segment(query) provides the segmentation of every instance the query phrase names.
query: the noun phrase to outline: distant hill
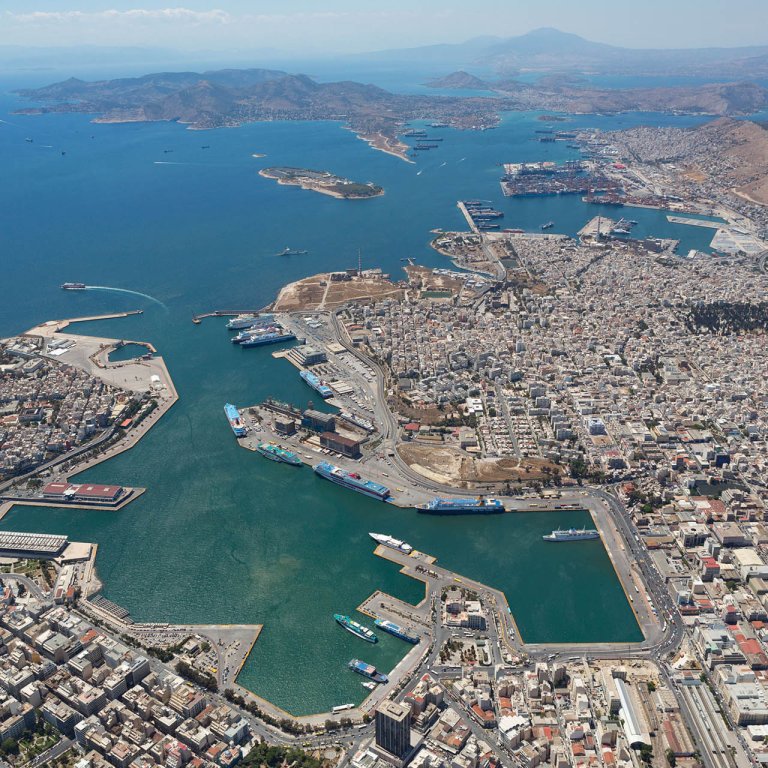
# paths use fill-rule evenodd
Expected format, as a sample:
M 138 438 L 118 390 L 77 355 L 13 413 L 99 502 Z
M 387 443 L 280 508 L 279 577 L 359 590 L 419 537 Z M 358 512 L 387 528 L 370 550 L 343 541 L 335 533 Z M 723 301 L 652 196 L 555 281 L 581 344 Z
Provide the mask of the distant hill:
M 464 71 L 456 71 L 444 77 L 429 81 L 427 85 L 435 88 L 458 89 L 488 90 L 491 86 L 485 81 Z

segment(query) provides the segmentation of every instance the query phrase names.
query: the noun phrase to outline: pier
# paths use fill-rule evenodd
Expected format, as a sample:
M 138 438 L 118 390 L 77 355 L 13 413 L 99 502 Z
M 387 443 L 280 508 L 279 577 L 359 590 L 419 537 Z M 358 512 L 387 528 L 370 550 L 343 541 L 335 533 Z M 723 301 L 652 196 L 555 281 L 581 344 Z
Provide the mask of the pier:
M 673 223 L 717 229 L 724 228 L 726 225 L 720 222 L 716 222 L 695 218 L 672 215 L 667 215 L 666 217 L 669 222 Z

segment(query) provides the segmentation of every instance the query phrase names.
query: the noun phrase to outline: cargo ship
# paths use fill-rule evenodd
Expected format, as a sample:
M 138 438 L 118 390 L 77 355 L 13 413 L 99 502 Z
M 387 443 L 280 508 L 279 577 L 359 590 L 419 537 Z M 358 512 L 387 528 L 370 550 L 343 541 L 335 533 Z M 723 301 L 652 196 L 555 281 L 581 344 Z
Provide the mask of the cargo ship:
M 473 514 L 492 514 L 505 512 L 505 508 L 500 500 L 493 498 L 444 498 L 436 497 L 432 501 L 416 506 L 417 511 L 425 514 L 448 515 Z
M 334 620 L 347 631 L 361 639 L 371 643 L 378 643 L 378 638 L 373 631 L 353 620 L 348 616 L 338 614 L 334 614 Z
M 316 391 L 323 399 L 327 399 L 333 396 L 333 393 L 330 387 L 326 384 L 313 373 L 307 370 L 301 370 L 300 375 L 306 384 Z
M 418 636 L 411 634 L 404 628 L 388 620 L 376 619 L 374 623 L 376 627 L 396 637 L 414 645 L 419 643 L 420 639 Z
M 238 410 L 234 405 L 228 403 L 224 405 L 224 410 L 233 432 L 237 438 L 246 437 L 246 428 Z
M 59 287 L 63 290 L 74 291 L 78 291 L 85 290 L 87 286 L 83 283 L 77 282 L 65 282 Z
M 409 554 L 413 551 L 413 547 L 409 544 L 405 542 L 388 535 L 379 533 L 369 532 L 369 536 L 378 543 L 401 552 L 405 554 Z
M 264 443 L 262 442 L 258 444 L 256 449 L 259 454 L 273 461 L 289 464 L 295 466 L 301 466 L 302 462 L 297 454 L 273 443 Z
M 598 539 L 600 535 L 596 529 L 572 529 L 555 529 L 550 534 L 542 536 L 543 540 L 553 542 L 590 540 Z
M 378 672 L 374 666 L 358 659 L 353 659 L 348 663 L 348 667 L 355 672 L 371 680 L 376 683 L 384 683 L 388 682 L 388 676 Z
M 291 332 L 282 329 L 261 334 L 251 334 L 250 338 L 240 342 L 240 346 L 244 348 L 252 347 L 289 341 L 293 340 L 297 337 Z
M 363 479 L 358 473 L 348 471 L 323 460 L 314 467 L 314 471 L 321 477 L 342 486 L 359 492 L 374 498 L 384 501 L 390 496 L 390 492 L 388 488 L 372 481 Z

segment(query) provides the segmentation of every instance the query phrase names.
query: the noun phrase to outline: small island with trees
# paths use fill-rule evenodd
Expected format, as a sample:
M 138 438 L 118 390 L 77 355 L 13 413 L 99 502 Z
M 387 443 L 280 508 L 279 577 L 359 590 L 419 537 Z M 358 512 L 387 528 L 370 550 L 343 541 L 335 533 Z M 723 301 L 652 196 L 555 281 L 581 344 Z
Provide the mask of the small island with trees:
M 271 167 L 260 170 L 259 175 L 276 180 L 283 185 L 294 185 L 306 189 L 342 199 L 364 199 L 379 196 L 385 194 L 383 188 L 372 183 L 361 183 L 352 181 L 325 171 L 288 167 Z

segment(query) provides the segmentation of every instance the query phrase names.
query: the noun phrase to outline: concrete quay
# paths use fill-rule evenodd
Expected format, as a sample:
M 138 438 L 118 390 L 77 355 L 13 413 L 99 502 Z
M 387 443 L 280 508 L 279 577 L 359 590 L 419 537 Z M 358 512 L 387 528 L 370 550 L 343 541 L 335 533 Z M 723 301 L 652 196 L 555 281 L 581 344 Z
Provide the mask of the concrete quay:
M 0 521 L 13 506 L 27 506 L 67 508 L 71 509 L 101 511 L 118 511 L 146 492 L 146 488 L 140 487 L 125 487 L 126 493 L 117 504 L 111 505 L 62 502 L 37 496 L 32 497 L 18 496 L 0 496 Z

